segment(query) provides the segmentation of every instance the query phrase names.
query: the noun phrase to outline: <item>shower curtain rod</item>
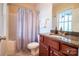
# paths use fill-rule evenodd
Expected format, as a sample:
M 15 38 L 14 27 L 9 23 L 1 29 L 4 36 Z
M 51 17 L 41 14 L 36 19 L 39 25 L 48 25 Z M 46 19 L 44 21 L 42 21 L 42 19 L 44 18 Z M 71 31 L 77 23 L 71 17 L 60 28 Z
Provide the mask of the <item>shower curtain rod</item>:
M 27 7 L 27 8 L 23 6 L 19 5 L 14 5 L 17 3 L 9 3 L 6 5 L 10 5 L 18 7 L 27 9 L 32 10 L 32 9 Z
M 7 5 L 10 5 L 15 6 L 21 8 L 25 8 L 25 9 L 34 11 L 34 10 L 33 10 L 30 8 L 19 5 L 15 5 L 16 3 L 7 3 Z M 35 11 L 35 13 L 36 11 L 39 15 L 40 12 L 36 10 Z M 27 3 L 22 3 L 25 4 Z M 20 4 L 22 4 L 21 2 Z M 18 4 L 19 3 L 17 3 L 17 4 Z

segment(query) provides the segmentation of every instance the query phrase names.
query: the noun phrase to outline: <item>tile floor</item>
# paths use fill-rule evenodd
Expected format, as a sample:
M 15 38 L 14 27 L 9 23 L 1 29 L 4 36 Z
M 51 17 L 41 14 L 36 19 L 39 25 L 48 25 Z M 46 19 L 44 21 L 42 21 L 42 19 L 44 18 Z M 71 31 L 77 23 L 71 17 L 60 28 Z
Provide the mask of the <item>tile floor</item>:
M 30 52 L 28 51 L 20 51 L 16 53 L 15 56 L 32 56 Z
M 33 56 L 31 53 L 32 52 L 26 49 L 26 51 L 22 51 L 16 52 L 15 56 Z M 39 56 L 40 55 L 36 55 L 34 56 Z

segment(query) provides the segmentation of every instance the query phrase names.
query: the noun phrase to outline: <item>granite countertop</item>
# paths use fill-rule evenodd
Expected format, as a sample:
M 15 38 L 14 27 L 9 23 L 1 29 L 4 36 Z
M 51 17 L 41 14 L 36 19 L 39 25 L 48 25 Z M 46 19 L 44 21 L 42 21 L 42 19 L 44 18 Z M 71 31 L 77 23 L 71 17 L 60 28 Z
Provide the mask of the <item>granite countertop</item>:
M 52 38 L 56 38 L 54 40 L 58 41 L 65 44 L 78 48 L 79 48 L 79 37 L 78 36 L 68 35 L 63 36 L 62 34 L 62 36 L 57 34 L 51 33 L 53 34 L 47 33 L 41 33 L 39 34 L 47 37 L 48 37 L 52 39 Z

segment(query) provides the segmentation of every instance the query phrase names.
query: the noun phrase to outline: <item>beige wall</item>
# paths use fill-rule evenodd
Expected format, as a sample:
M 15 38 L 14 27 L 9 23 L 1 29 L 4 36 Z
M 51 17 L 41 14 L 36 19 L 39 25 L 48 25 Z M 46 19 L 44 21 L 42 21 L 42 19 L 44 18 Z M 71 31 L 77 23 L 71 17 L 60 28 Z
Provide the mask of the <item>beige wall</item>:
M 71 7 L 72 11 L 72 31 L 77 32 L 79 32 L 78 24 L 79 26 L 78 22 L 79 16 L 78 17 L 79 14 L 77 13 L 79 9 L 79 4 L 75 3 L 60 3 L 62 4 L 59 3 L 57 4 L 53 4 L 53 20 L 56 20 L 54 21 L 55 25 L 55 26 L 52 27 L 58 26 L 56 25 L 58 25 L 57 22 L 57 14 L 67 9 L 70 9 Z M 77 10 L 77 11 L 76 12 L 76 10 Z
M 79 32 L 79 8 L 75 9 L 73 11 L 73 17 L 72 20 L 73 18 L 72 23 L 72 30 L 76 32 Z

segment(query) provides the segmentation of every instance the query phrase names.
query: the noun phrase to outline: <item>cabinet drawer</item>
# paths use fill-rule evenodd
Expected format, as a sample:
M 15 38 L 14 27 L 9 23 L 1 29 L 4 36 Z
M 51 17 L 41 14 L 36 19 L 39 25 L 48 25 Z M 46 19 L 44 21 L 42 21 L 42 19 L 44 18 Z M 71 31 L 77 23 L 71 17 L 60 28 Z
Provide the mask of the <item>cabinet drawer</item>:
M 52 48 L 50 48 L 50 56 L 66 56 L 64 54 Z
M 59 42 L 53 40 L 53 38 L 44 37 L 44 43 L 57 50 L 59 50 Z
M 75 48 L 73 48 L 69 46 L 62 44 L 61 45 L 61 52 L 68 55 L 73 55 L 73 56 L 77 55 L 77 49 Z

